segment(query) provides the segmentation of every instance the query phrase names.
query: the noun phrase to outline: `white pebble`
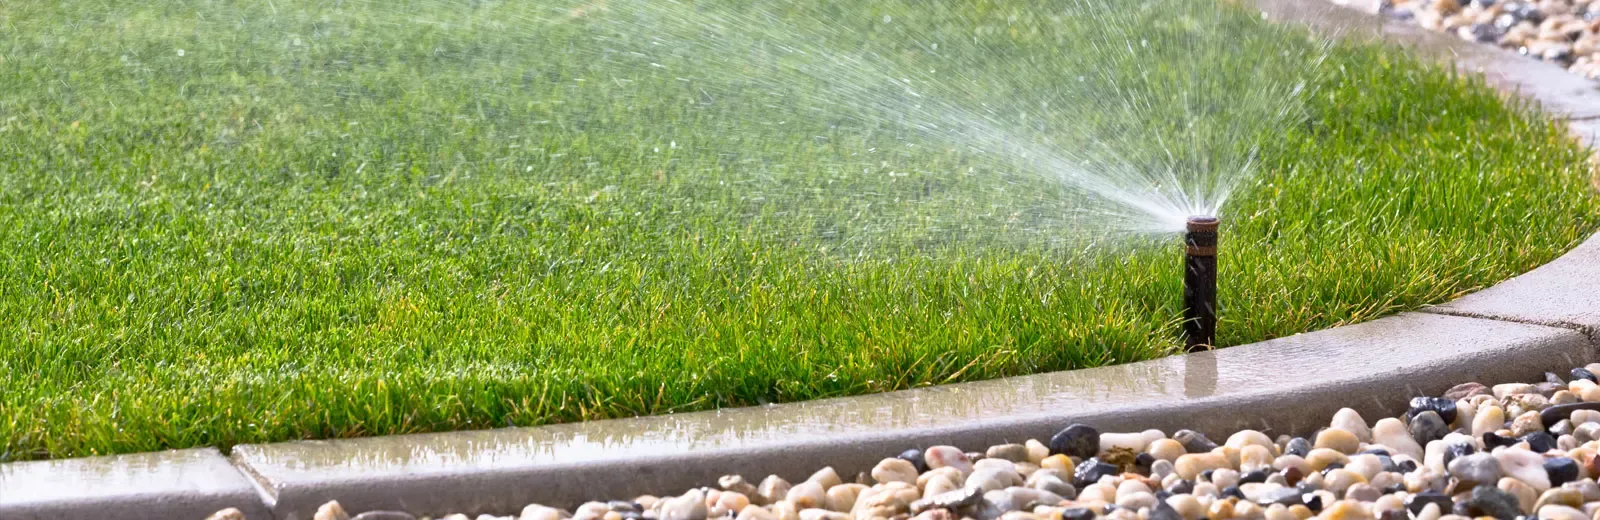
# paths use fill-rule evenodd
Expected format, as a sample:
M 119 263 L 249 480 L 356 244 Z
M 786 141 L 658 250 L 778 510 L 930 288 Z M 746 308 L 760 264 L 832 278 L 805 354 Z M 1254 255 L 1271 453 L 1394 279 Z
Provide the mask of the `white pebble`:
M 1360 414 L 1354 410 L 1349 408 L 1343 408 L 1335 413 L 1330 423 L 1330 427 L 1344 430 L 1355 434 L 1358 440 L 1362 442 L 1372 442 L 1372 434 L 1367 424 Z
M 1536 493 L 1541 493 L 1551 487 L 1547 474 L 1543 467 L 1543 456 L 1525 449 L 1510 448 L 1497 451 L 1493 456 L 1499 463 L 1503 474 L 1509 477 L 1514 478 L 1532 487 Z
M 1372 437 L 1375 443 L 1383 445 L 1392 449 L 1392 453 L 1404 454 L 1416 458 L 1422 458 L 1424 455 L 1422 447 L 1412 438 L 1406 425 L 1396 418 L 1385 418 L 1379 420 L 1372 429 Z

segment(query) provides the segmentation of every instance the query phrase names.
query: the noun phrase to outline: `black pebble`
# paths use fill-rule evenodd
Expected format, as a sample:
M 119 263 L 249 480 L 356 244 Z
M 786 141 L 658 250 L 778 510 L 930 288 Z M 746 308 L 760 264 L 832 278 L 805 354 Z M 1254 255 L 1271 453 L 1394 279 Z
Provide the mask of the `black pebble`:
M 1071 507 L 1061 511 L 1062 520 L 1095 520 L 1096 514 L 1091 510 L 1084 507 Z
M 1148 513 L 1148 520 L 1184 520 L 1182 516 L 1171 506 L 1162 499 L 1157 502 L 1155 507 L 1150 509 Z
M 1532 2 L 1510 2 L 1505 5 L 1504 11 L 1512 14 L 1523 20 L 1525 20 L 1537 25 L 1543 22 L 1545 18 L 1544 13 L 1540 10 Z
M 1285 453 L 1302 457 L 1306 457 L 1312 448 L 1312 444 L 1307 439 L 1300 437 L 1294 437 L 1285 446 Z
M 1220 491 L 1220 495 L 1223 497 L 1235 497 L 1243 500 L 1245 497 L 1241 489 L 1237 486 L 1227 486 Z
M 1215 449 L 1218 445 L 1201 433 L 1186 429 L 1181 429 L 1174 433 L 1173 440 L 1177 441 L 1185 447 L 1187 453 L 1206 453 Z
M 1080 488 L 1096 483 L 1104 476 L 1120 474 L 1120 470 L 1117 466 L 1103 462 L 1096 457 L 1087 458 L 1074 469 L 1074 485 Z
M 1158 501 L 1163 502 L 1175 494 L 1164 489 L 1154 491 L 1154 495 Z
M 1135 458 L 1135 464 L 1142 474 L 1148 474 L 1151 466 L 1156 459 L 1154 456 L 1147 452 L 1140 452 Z
M 1444 398 L 1436 397 L 1421 396 L 1413 398 L 1410 402 L 1410 408 L 1407 413 L 1407 420 L 1424 411 L 1435 411 L 1446 424 L 1450 424 L 1454 422 L 1457 416 L 1457 409 L 1454 401 Z
M 1211 480 L 1215 470 L 1209 470 L 1209 469 L 1201 472 L 1199 475 L 1200 480 L 1206 482 L 1211 482 Z
M 1453 442 L 1446 445 L 1443 457 L 1444 464 L 1448 465 L 1454 458 L 1473 454 L 1476 450 L 1473 446 L 1464 442 Z
M 1394 460 L 1392 457 L 1385 455 L 1380 455 L 1379 458 L 1382 470 L 1389 472 L 1400 472 L 1401 468 Z
M 1575 460 L 1567 457 L 1552 457 L 1544 460 L 1543 465 L 1552 486 L 1560 486 L 1565 483 L 1577 480 L 1580 472 L 1579 467 Z
M 1542 425 L 1553 425 L 1562 420 L 1570 417 L 1573 411 L 1582 410 L 1595 410 L 1600 411 L 1600 402 L 1579 402 L 1573 403 L 1549 406 L 1539 412 Z
M 917 470 L 919 474 L 929 471 L 925 461 L 923 452 L 919 449 L 909 449 L 900 453 L 897 458 L 910 462 Z
M 1556 447 L 1556 438 L 1545 432 L 1535 432 L 1519 438 L 1528 443 L 1531 450 L 1537 453 L 1544 453 Z
M 1478 486 L 1472 490 L 1471 498 L 1465 502 L 1469 506 L 1468 510 L 1473 517 L 1482 516 L 1492 516 L 1501 520 L 1512 520 L 1521 515 L 1517 498 L 1508 492 L 1490 486 Z
M 1384 494 L 1392 494 L 1404 492 L 1408 489 L 1404 485 L 1400 484 L 1395 484 L 1383 489 Z
M 1189 494 L 1193 492 L 1195 483 L 1193 481 L 1181 479 L 1168 486 L 1167 490 L 1173 494 Z
M 1417 463 L 1413 460 L 1403 460 L 1397 464 L 1398 468 L 1397 472 L 1404 473 L 1409 473 L 1416 470 L 1418 467 Z
M 1321 473 L 1325 476 L 1330 472 L 1337 469 L 1341 469 L 1345 467 L 1344 463 L 1334 462 L 1329 462 L 1324 468 Z
M 1586 379 L 1592 382 L 1600 383 L 1600 377 L 1598 377 L 1592 372 L 1583 367 L 1575 367 L 1570 372 L 1571 376 L 1576 379 Z
M 1094 457 L 1098 453 L 1100 445 L 1100 432 L 1094 428 L 1083 424 L 1072 424 L 1052 437 L 1048 446 L 1052 454 L 1062 454 L 1083 459 Z
M 1493 432 L 1485 432 L 1482 437 L 1486 449 L 1491 450 L 1497 447 L 1508 446 L 1514 445 L 1518 442 L 1516 438 L 1507 437 L 1499 435 Z
M 1304 505 L 1314 513 L 1317 513 L 1321 511 L 1323 506 L 1321 496 L 1319 495 L 1309 493 L 1303 496 Z
M 1268 472 L 1258 469 L 1242 474 L 1239 480 L 1240 484 L 1253 483 L 1264 483 L 1268 477 Z

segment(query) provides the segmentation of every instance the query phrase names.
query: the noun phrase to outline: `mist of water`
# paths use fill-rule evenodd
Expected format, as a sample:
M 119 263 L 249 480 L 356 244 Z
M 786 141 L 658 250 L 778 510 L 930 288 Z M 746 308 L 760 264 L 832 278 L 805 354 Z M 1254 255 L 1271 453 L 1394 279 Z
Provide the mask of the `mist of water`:
M 973 6 L 884 6 L 869 23 L 840 20 L 838 11 L 759 2 L 733 8 L 672 1 L 611 0 L 570 9 L 570 23 L 585 23 L 610 60 L 653 68 L 692 61 L 697 72 L 716 71 L 725 85 L 772 91 L 774 101 L 836 115 L 870 127 L 898 129 L 906 146 L 942 147 L 985 158 L 982 166 L 959 174 L 980 176 L 992 185 L 1025 185 L 1044 179 L 1063 188 L 1041 201 L 1038 193 L 1018 194 L 1016 213 L 1034 215 L 1027 228 L 1045 234 L 1087 229 L 1096 232 L 1180 232 L 1188 215 L 1220 215 L 1232 194 L 1251 180 L 1262 136 L 1281 132 L 1304 117 L 1300 107 L 1327 48 L 1315 43 L 1260 57 L 1260 67 L 1226 68 L 1241 53 L 1261 53 L 1246 37 L 1231 33 L 1216 19 L 1235 14 L 1205 2 L 1049 3 L 1019 7 L 1002 17 Z M 971 34 L 942 34 L 930 20 L 967 19 L 954 25 L 974 28 Z M 1047 41 L 1028 49 L 1013 43 L 1017 39 Z M 1304 65 L 1286 76 L 1284 63 Z M 1050 53 L 1052 45 L 1072 48 Z

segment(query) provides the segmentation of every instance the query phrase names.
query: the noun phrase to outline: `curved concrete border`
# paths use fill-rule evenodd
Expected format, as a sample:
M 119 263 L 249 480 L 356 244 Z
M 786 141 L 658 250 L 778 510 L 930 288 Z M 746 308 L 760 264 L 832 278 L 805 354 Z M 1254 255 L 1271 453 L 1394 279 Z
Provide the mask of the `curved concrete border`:
M 529 502 L 569 506 L 591 497 L 679 491 L 733 472 L 801 478 L 810 470 L 828 464 L 849 475 L 909 446 L 948 444 L 969 448 L 1049 436 L 1070 422 L 1086 422 L 1110 431 L 1191 428 L 1216 436 L 1245 427 L 1276 433 L 1308 434 L 1341 406 L 1352 406 L 1365 415 L 1399 413 L 1408 395 L 1434 395 L 1462 380 L 1492 383 L 1537 379 L 1540 373 L 1593 361 L 1600 341 L 1600 235 L 1554 262 L 1449 304 L 1363 323 L 1215 351 L 1124 365 L 763 407 L 526 428 L 236 446 L 231 459 L 208 449 L 0 465 L 0 517 L 8 519 L 143 518 L 198 518 L 224 507 L 240 507 L 249 518 L 308 519 L 320 503 L 336 498 L 352 510 L 397 509 L 435 515 L 453 512 L 511 514 Z M 1553 66 L 1315 0 L 1256 0 L 1266 17 L 1302 23 L 1349 38 L 1380 38 L 1484 74 L 1496 87 L 1531 99 L 1571 124 L 1574 134 L 1596 149 L 1600 96 L 1592 84 Z

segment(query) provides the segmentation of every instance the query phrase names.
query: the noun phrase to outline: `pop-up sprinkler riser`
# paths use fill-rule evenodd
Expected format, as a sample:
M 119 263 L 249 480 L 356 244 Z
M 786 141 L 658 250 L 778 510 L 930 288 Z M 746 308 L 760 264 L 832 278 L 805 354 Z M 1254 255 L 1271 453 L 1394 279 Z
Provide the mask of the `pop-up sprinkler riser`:
M 1184 238 L 1186 249 L 1183 301 L 1183 319 L 1181 333 L 1186 349 L 1191 352 L 1210 349 L 1214 345 L 1216 329 L 1216 282 L 1217 268 L 1216 259 L 1220 219 L 1212 216 L 1192 216 L 1187 219 Z

